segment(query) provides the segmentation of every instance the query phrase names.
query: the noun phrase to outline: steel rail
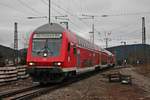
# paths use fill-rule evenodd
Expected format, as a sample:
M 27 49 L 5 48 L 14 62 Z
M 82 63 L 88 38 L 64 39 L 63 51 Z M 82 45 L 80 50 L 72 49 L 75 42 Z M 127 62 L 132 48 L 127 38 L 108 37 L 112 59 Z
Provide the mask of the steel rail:
M 27 91 L 32 90 L 39 87 L 39 85 L 33 85 L 35 86 L 25 87 L 27 88 L 18 89 L 10 91 L 8 91 L 0 93 L 0 98 L 4 98 L 9 97 L 13 95 L 15 95 L 22 92 L 26 92 Z

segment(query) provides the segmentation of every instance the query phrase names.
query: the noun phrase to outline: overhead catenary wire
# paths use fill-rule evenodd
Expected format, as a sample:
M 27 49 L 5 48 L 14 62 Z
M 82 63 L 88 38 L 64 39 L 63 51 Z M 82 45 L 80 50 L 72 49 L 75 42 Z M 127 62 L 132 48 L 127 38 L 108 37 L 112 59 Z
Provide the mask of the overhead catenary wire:
M 70 18 L 69 21 L 69 22 L 77 28 L 80 29 L 82 29 L 72 21 L 71 20 Z M 55 10 L 58 14 L 63 15 L 65 14 L 63 14 L 54 8 L 52 9 Z M 44 1 L 46 0 L 41 0 L 44 4 L 48 6 L 48 2 Z M 68 14 L 73 16 L 75 15 L 71 15 L 73 14 L 67 11 L 63 8 L 64 11 L 68 13 Z M 54 6 L 56 6 L 60 9 L 62 9 L 62 8 L 57 5 Z M 52 17 L 53 17 L 53 16 L 52 15 Z
M 56 4 L 55 5 L 55 6 L 65 11 L 65 12 L 70 14 L 71 16 L 76 17 L 76 15 L 73 14 L 68 11 L 67 11 L 63 8 L 60 6 Z M 132 15 L 134 15 L 139 14 L 141 13 L 137 13 L 133 14 L 129 14 Z M 85 23 L 84 21 L 81 22 Z M 88 26 L 90 25 L 87 25 L 87 22 L 86 25 Z M 118 15 L 116 15 L 116 16 L 120 16 Z M 128 14 L 123 14 L 126 15 Z M 79 20 L 81 21 L 80 18 Z M 149 13 L 148 11 L 147 13 Z M 97 17 L 99 17 L 98 15 Z M 101 15 L 100 17 L 102 17 Z M 78 18 L 79 17 L 77 17 L 77 18 Z M 117 30 L 117 29 L 116 28 L 116 30 Z M 115 15 L 114 15 L 114 16 L 115 16 Z
M 58 5 L 52 1 L 51 3 L 53 3 L 53 5 L 62 10 L 66 13 L 72 16 L 73 17 L 77 18 L 77 19 L 88 27 L 92 27 L 85 22 L 80 19 L 77 15 L 73 14 L 69 11 L 59 5 Z M 43 0 L 41 0 L 43 3 L 47 5 L 47 2 Z M 95 30 L 95 32 L 100 32 L 98 30 L 94 28 Z M 59 13 L 58 10 L 57 12 Z M 48 1 L 49 0 L 47 0 L 47 1 Z M 56 10 L 55 9 L 55 11 L 56 11 Z M 62 15 L 62 14 L 61 13 L 61 15 Z M 80 29 L 80 28 L 79 27 L 79 29 Z
M 125 33 L 123 35 L 125 35 L 130 33 L 133 33 L 137 31 L 142 32 L 142 30 L 141 30 L 141 23 L 138 24 L 129 24 L 125 26 L 125 27 L 123 28 L 124 29 L 124 28 L 128 28 L 128 32 L 123 31 L 122 28 L 121 28 L 122 31 L 118 31 L 119 29 L 116 28 L 115 30 L 116 30 L 116 32 L 120 32 L 121 33 L 122 32 L 122 33 Z M 134 31 L 132 27 L 136 27 L 136 26 L 139 26 L 140 27 L 134 28 Z M 149 23 L 146 24 L 146 26 L 149 26 L 150 24 Z M 130 30 L 131 30 L 131 31 Z M 136 31 L 135 30 L 136 30 Z
M 17 0 L 18 2 L 28 9 L 29 9 L 37 15 L 39 15 L 40 14 L 41 16 L 41 12 L 38 11 L 33 8 L 32 7 L 21 0 Z
M 105 14 L 103 16 L 103 17 L 114 16 L 128 16 L 139 15 L 150 14 L 149 10 L 148 12 L 137 12 L 133 13 L 135 12 L 130 13 L 126 13 L 114 14 L 107 14 L 109 15 Z M 100 16 L 102 15 L 98 16 L 98 17 L 102 17 Z
M 77 29 L 82 29 L 80 27 L 70 20 L 69 21 L 70 23 L 74 25 Z
M 89 25 L 85 22 L 80 19 L 77 15 L 73 14 L 64 8 L 59 5 L 58 5 L 52 1 L 53 5 L 62 10 L 66 13 L 72 16 L 73 17 L 77 18 L 77 19 L 86 25 L 86 26 L 91 27 L 90 25 Z M 73 25 L 80 29 L 82 28 L 78 27 L 78 25 L 77 25 L 71 21 L 70 21 Z M 44 0 L 40 0 L 46 5 L 49 5 L 47 4 L 49 3 Z M 56 10 L 55 9 L 56 12 L 62 15 L 62 13 L 61 13 Z M 98 32 L 96 29 L 94 30 L 97 32 Z M 47 1 L 48 1 L 49 0 L 47 0 Z
M 24 11 L 22 11 L 18 9 L 13 6 L 3 3 L 0 2 L 0 6 L 2 6 L 10 9 L 22 14 L 26 15 L 27 13 L 30 14 L 31 14 L 31 13 Z M 33 13 L 32 12 L 32 14 L 33 14 Z
M 49 6 L 48 2 L 44 1 L 46 0 L 41 0 L 41 2 L 48 6 Z
M 59 5 L 58 5 L 52 1 L 53 4 L 58 8 L 64 11 L 73 17 L 77 18 L 77 19 L 88 27 L 92 27 L 89 25 L 85 22 L 80 19 L 80 17 L 76 16 L 78 15 L 73 14 Z
M 81 4 L 82 0 L 76 1 L 78 0 L 71 0 L 71 1 L 74 5 L 79 6 L 75 8 L 78 8 L 80 11 L 81 13 L 83 11 L 82 6 L 82 2 Z M 77 4 L 77 2 L 78 2 L 78 3 Z
M 55 12 L 57 12 L 58 14 L 60 14 L 59 10 L 56 9 L 52 9 L 55 10 Z M 81 27 L 78 27 L 79 25 L 77 25 L 76 23 L 73 23 L 76 24 L 76 25 L 73 25 L 76 26 L 76 29 L 77 27 L 80 29 L 81 29 Z M 72 13 L 72 15 L 74 15 L 74 17 L 76 17 L 76 15 L 73 14 L 72 12 L 69 11 L 70 13 Z M 114 29 L 113 31 L 115 30 L 118 30 L 119 28 L 118 29 L 116 28 L 116 29 Z M 92 25 L 87 25 L 88 27 Z M 61 13 L 61 15 L 63 15 L 63 13 Z M 128 32 L 124 32 L 124 33 L 128 33 Z M 149 12 L 147 12 L 147 15 Z M 87 24 L 88 22 L 85 22 Z M 82 21 L 83 23 L 84 21 Z M 123 29 L 121 28 L 121 30 Z M 41 0 L 44 1 L 44 0 Z M 33 11 L 30 11 L 33 12 Z M 34 12 L 35 15 L 35 12 Z M 119 17 L 119 14 L 118 14 Z M 73 21 L 73 22 L 75 22 Z M 58 5 L 58 4 L 57 4 Z M 60 6 L 61 7 L 61 6 Z M 55 7 L 54 8 L 55 8 Z M 65 9 L 65 8 L 64 8 Z M 16 9 L 17 10 L 17 9 Z M 19 10 L 19 9 L 18 9 Z M 146 12 L 145 12 L 146 13 Z M 78 18 L 77 18 L 78 19 Z M 112 30 L 111 30 L 112 31 Z
M 61 12 L 60 12 L 57 10 L 52 6 L 52 9 L 57 13 L 61 15 L 65 15 Z M 48 2 L 44 1 L 46 0 L 41 0 L 46 6 L 47 4 L 47 8 L 49 6 Z

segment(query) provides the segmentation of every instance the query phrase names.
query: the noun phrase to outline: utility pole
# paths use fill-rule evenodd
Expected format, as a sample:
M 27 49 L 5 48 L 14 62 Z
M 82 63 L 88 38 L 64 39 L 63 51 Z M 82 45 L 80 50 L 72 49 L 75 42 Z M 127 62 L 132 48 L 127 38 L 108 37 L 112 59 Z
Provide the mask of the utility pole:
M 111 32 L 108 33 L 105 33 L 105 38 L 104 38 L 106 46 L 107 49 L 108 47 L 108 41 L 112 41 L 110 40 L 112 39 L 107 36 L 111 34 Z
M 94 16 L 92 16 L 93 21 L 92 28 L 92 33 L 93 33 L 92 37 L 93 35 L 92 40 L 94 41 L 92 41 L 94 45 L 95 38 L 94 33 L 95 33 L 94 28 L 95 28 L 94 25 Z
M 51 0 L 49 0 L 49 25 L 51 22 Z
M 121 45 L 122 43 L 124 47 L 123 50 L 123 61 L 122 59 L 123 63 L 122 61 L 123 65 L 126 65 L 127 64 L 126 57 L 126 42 L 125 41 L 121 41 Z
M 145 17 L 142 17 L 142 44 L 145 44 L 146 44 L 146 32 L 145 21 Z M 144 63 L 147 64 L 147 52 L 146 45 L 144 45 L 143 51 L 144 49 L 145 53 L 144 51 L 144 58 L 143 56 L 144 60 Z
M 145 21 L 145 17 L 142 17 L 142 44 L 146 44 L 146 32 Z
M 106 38 L 106 48 L 108 48 L 108 38 Z
M 15 63 L 15 65 L 18 64 L 18 29 L 17 29 L 17 25 L 19 24 L 16 22 L 14 23 L 14 63 Z M 16 58 L 17 58 L 17 59 Z M 15 60 L 16 59 L 16 60 Z

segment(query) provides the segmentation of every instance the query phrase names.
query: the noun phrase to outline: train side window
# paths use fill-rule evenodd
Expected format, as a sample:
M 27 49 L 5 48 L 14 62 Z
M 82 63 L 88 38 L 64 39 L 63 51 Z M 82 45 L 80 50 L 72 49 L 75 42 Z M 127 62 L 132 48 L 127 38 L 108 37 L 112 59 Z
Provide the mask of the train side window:
M 69 52 L 71 47 L 69 42 L 68 44 L 68 52 Z
M 77 49 L 74 45 L 73 49 L 75 56 L 77 53 Z

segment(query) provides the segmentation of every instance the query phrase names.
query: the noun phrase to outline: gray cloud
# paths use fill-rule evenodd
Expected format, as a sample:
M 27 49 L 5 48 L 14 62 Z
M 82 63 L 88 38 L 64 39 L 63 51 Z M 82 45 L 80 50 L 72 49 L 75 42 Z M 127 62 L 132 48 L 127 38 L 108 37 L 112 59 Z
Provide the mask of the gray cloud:
M 149 30 L 150 24 L 150 13 L 144 13 L 146 12 L 150 12 L 150 0 L 52 0 L 52 16 L 58 15 L 65 15 L 67 14 L 71 20 L 69 28 L 78 34 L 85 37 L 89 40 L 89 33 L 87 32 L 91 31 L 91 20 L 84 20 L 80 21 L 79 18 L 80 16 L 81 18 L 81 14 L 87 14 L 98 15 L 107 14 L 111 16 L 105 17 L 106 18 L 98 17 L 96 18 L 95 23 L 96 30 L 100 32 L 102 34 L 98 35 L 97 31 L 95 34 L 96 38 L 96 43 L 102 46 L 104 46 L 104 41 L 105 35 L 103 34 L 109 32 L 113 33 L 109 36 L 111 39 L 110 43 L 109 41 L 109 46 L 120 45 L 120 41 L 127 41 L 127 43 L 131 44 L 137 42 L 135 43 L 140 43 L 141 41 L 141 18 L 142 16 L 146 16 L 147 35 L 147 41 L 150 45 L 150 28 Z M 48 0 L 1 0 L 0 3 L 0 44 L 6 45 L 7 46 L 11 46 L 12 44 L 13 39 L 14 25 L 13 27 L 14 22 L 18 22 L 18 31 L 19 33 L 20 43 L 19 47 L 22 48 L 23 46 L 24 39 L 21 37 L 25 36 L 34 30 L 38 26 L 48 22 L 48 19 L 35 19 L 31 20 L 27 19 L 27 17 L 32 16 L 43 16 L 48 15 Z M 54 23 L 55 22 L 59 22 L 61 20 L 57 21 L 52 17 Z M 62 8 L 66 10 L 62 10 L 62 9 Z M 135 13 L 139 13 L 138 15 Z M 132 15 L 127 15 L 130 14 Z M 97 41 L 100 40 L 102 41 Z

